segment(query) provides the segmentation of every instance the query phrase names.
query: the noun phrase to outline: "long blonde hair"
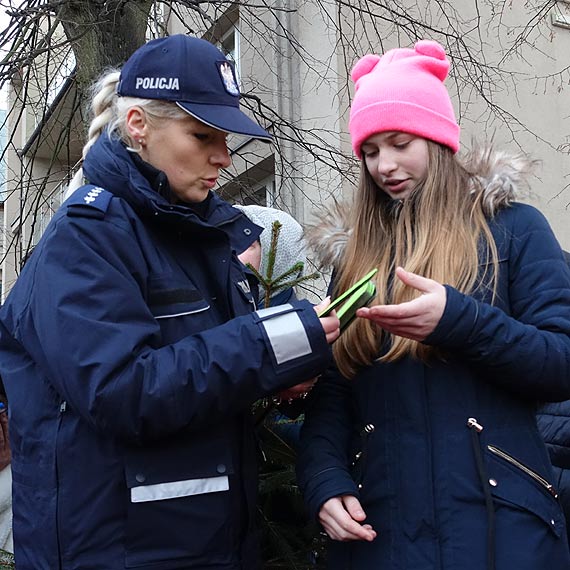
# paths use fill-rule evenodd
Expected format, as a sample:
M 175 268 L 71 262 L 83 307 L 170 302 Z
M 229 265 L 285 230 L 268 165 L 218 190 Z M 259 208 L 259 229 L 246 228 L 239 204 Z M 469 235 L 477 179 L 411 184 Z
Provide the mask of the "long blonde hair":
M 400 265 L 409 271 L 454 287 L 466 294 L 480 287 L 489 287 L 495 295 L 498 265 L 497 250 L 482 207 L 483 189 L 474 176 L 467 171 L 448 148 L 428 140 L 428 168 L 426 179 L 403 201 L 393 200 L 377 187 L 363 162 L 361 166 L 360 180 L 351 214 L 350 226 L 353 231 L 348 241 L 341 266 L 336 269 L 335 292 L 343 291 L 374 267 L 379 269 L 376 280 L 377 294 L 374 304 L 401 303 L 417 297 L 418 292 L 402 284 L 394 275 L 395 267 Z M 353 377 L 359 368 L 370 364 L 377 358 L 382 361 L 395 361 L 407 355 L 427 361 L 438 354 L 436 349 L 409 339 L 384 333 L 367 319 L 357 319 L 343 334 L 334 345 L 334 354 L 341 373 L 348 378 Z M 490 267 L 483 275 L 479 275 L 479 263 L 490 261 Z
M 86 157 L 89 150 L 103 132 L 107 131 L 111 136 L 115 136 L 122 140 L 129 149 L 135 152 L 139 152 L 140 148 L 127 132 L 126 119 L 128 110 L 134 106 L 141 107 L 145 113 L 150 124 L 160 124 L 160 120 L 177 119 L 183 119 L 189 115 L 179 107 L 174 102 L 130 97 L 119 97 L 116 92 L 120 77 L 120 71 L 116 69 L 109 69 L 97 80 L 91 88 L 91 97 L 90 110 L 93 117 L 88 130 L 87 141 L 82 150 L 82 160 Z M 67 187 L 66 198 L 83 184 L 83 171 L 80 167 Z

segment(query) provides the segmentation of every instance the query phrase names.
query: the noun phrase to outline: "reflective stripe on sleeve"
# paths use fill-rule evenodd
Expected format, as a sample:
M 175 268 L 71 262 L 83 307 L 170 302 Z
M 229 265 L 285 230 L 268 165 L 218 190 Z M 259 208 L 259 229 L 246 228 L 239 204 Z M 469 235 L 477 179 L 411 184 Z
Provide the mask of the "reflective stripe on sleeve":
M 294 359 L 311 354 L 312 351 L 309 340 L 301 320 L 296 311 L 290 311 L 292 305 L 284 305 L 261 310 L 257 312 L 260 317 L 264 319 L 261 323 L 265 329 L 278 365 L 282 364 Z M 271 318 L 272 313 L 278 313 Z
M 229 490 L 229 481 L 228 476 L 213 477 L 172 482 L 143 486 L 138 486 L 131 489 L 131 502 L 135 503 L 142 502 L 156 501 L 175 498 Z

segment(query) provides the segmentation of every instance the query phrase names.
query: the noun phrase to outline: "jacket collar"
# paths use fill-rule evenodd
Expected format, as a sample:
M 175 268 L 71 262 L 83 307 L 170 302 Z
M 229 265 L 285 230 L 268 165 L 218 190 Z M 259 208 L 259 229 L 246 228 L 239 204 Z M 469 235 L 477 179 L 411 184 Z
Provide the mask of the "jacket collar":
M 168 228 L 201 231 L 214 228 L 224 231 L 230 238 L 232 245 L 239 254 L 259 238 L 262 228 L 253 223 L 240 211 L 230 205 L 214 193 L 210 192 L 207 207 L 199 214 L 189 205 L 171 203 L 167 198 L 170 194 L 167 178 L 164 173 L 156 169 L 138 157 L 135 159 L 120 140 L 105 134 L 101 135 L 90 149 L 83 164 L 84 173 L 88 181 L 105 189 L 129 203 L 140 218 L 157 222 Z

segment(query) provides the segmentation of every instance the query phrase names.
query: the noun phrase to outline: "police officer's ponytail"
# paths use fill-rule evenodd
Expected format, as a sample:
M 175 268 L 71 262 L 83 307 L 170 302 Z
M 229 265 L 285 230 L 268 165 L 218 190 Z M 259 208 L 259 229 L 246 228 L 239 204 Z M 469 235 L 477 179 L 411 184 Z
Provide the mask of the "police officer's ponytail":
M 108 125 L 112 131 L 116 128 L 119 120 L 116 110 L 116 102 L 118 98 L 116 91 L 117 86 L 120 76 L 120 71 L 113 69 L 105 73 L 95 84 L 92 89 L 91 110 L 93 114 L 93 119 L 89 127 L 88 134 L 88 139 L 82 150 L 82 161 L 86 156 L 88 151 Z M 82 167 L 80 167 L 72 179 L 65 194 L 65 198 L 69 197 L 75 190 L 84 184 Z

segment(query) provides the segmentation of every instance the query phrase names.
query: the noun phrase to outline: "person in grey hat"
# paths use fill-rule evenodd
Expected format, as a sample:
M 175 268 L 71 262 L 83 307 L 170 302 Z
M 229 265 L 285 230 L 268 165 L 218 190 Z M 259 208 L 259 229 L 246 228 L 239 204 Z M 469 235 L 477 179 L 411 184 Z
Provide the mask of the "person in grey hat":
M 232 132 L 268 141 L 271 135 L 241 111 L 234 67 L 216 47 L 204 40 L 180 35 L 149 41 L 132 55 L 120 71 L 106 73 L 96 86 L 82 171 L 35 249 L 0 312 L 0 371 L 10 403 L 15 554 L 18 570 L 133 569 L 254 570 L 260 567 L 254 521 L 257 485 L 256 445 L 250 409 L 253 402 L 320 374 L 330 363 L 330 344 L 340 335 L 338 318 L 316 316 L 328 303 L 315 306 L 306 301 L 256 311 L 238 255 L 259 237 L 261 228 L 212 192 L 221 170 L 231 165 L 225 136 Z
M 299 268 L 294 274 L 289 275 L 285 282 L 289 283 L 296 278 L 301 278 L 307 262 L 306 245 L 303 236 L 303 228 L 291 215 L 282 210 L 270 207 L 257 205 L 243 205 L 235 204 L 234 207 L 240 210 L 254 223 L 263 228 L 258 241 L 254 242 L 246 251 L 237 255 L 244 264 L 250 262 L 259 272 L 263 276 L 267 276 L 268 259 L 272 238 L 273 224 L 278 221 L 280 226 L 272 273 L 275 278 L 286 273 L 298 264 Z M 282 304 L 296 298 L 293 287 L 279 287 L 270 292 L 270 306 Z M 264 291 L 260 291 L 259 301 L 264 307 Z

